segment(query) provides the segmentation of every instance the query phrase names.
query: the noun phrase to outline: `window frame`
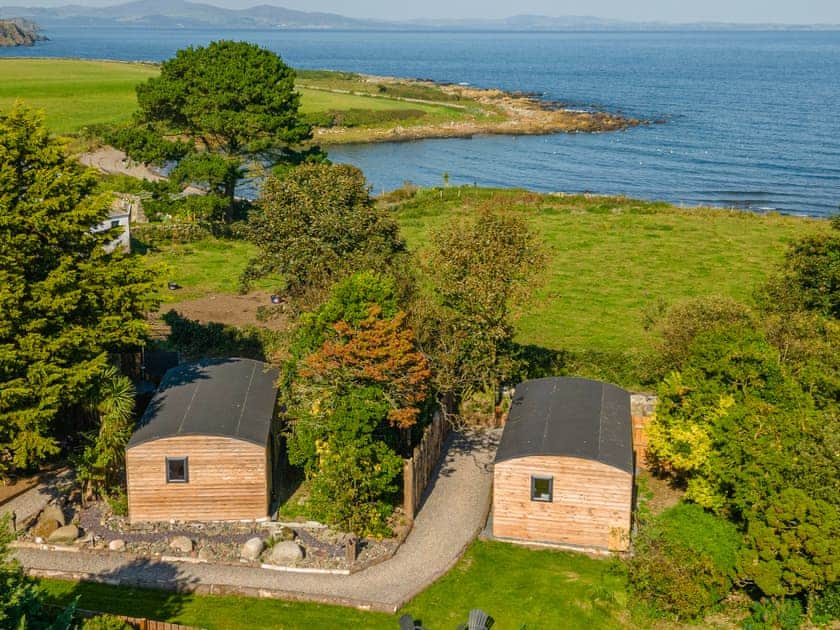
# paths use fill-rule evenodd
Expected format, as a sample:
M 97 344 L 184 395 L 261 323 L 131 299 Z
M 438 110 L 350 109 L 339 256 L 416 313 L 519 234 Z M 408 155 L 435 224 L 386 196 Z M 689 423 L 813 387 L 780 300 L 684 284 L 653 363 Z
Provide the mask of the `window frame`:
M 554 475 L 536 474 L 531 474 L 531 484 L 530 493 L 532 502 L 549 503 L 553 502 Z M 536 490 L 536 481 L 548 481 L 548 489 L 547 498 L 543 495 L 537 495 Z
M 166 457 L 165 460 L 166 483 L 182 484 L 189 483 L 189 465 L 187 456 L 181 457 Z M 173 479 L 170 474 L 170 462 L 183 462 L 184 472 L 184 479 Z

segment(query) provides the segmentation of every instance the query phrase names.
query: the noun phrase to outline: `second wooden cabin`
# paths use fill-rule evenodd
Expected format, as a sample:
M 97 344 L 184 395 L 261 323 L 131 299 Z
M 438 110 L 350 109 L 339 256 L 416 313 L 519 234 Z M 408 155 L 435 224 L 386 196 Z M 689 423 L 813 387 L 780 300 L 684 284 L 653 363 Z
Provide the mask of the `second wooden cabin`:
M 524 382 L 517 386 L 495 461 L 492 524 L 493 535 L 500 538 L 526 542 L 555 544 L 591 550 L 622 551 L 628 549 L 634 488 L 634 461 L 629 393 L 613 385 L 580 378 L 546 378 Z

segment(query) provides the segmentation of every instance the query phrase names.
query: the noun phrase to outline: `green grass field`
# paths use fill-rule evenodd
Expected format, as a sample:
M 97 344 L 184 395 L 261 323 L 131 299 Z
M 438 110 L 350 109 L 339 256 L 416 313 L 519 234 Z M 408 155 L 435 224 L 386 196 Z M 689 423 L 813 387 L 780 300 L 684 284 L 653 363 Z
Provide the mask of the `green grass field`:
M 246 241 L 230 241 L 209 239 L 199 242 L 166 246 L 145 255 L 143 259 L 146 264 L 158 271 L 159 283 L 159 294 L 164 303 L 180 301 L 218 293 L 238 293 L 241 275 L 247 263 L 257 255 L 257 247 Z M 274 279 L 268 278 L 254 282 L 253 288 L 269 290 L 276 288 L 279 282 Z M 183 287 L 176 292 L 164 290 L 170 280 Z
M 484 205 L 508 207 L 525 213 L 551 253 L 546 266 L 535 273 L 539 285 L 517 324 L 519 341 L 553 349 L 607 352 L 635 352 L 649 347 L 653 333 L 646 329 L 646 317 L 661 307 L 692 297 L 718 294 L 746 300 L 781 260 L 788 242 L 815 230 L 826 229 L 825 222 L 800 218 L 711 209 L 680 209 L 670 205 L 617 198 L 541 195 L 524 192 L 465 188 L 420 191 L 415 198 L 395 207 L 401 227 L 410 247 L 423 253 L 431 230 L 453 216 L 471 213 Z
M 153 65 L 109 62 L 44 59 L 1 59 L 0 64 L 0 110 L 9 109 L 18 98 L 28 105 L 45 111 L 48 126 L 54 133 L 67 133 L 79 130 L 83 126 L 102 123 L 120 122 L 129 119 L 136 107 L 135 85 L 159 73 L 158 68 Z
M 46 112 L 48 126 L 54 133 L 63 134 L 75 132 L 88 125 L 121 122 L 129 119 L 136 108 L 135 85 L 159 73 L 157 66 L 148 64 L 60 59 L 0 59 L 0 110 L 8 109 L 17 99 Z M 303 113 L 355 110 L 378 112 L 422 111 L 424 115 L 413 123 L 457 121 L 469 114 L 481 114 L 485 111 L 476 104 L 467 109 L 440 104 L 419 103 L 406 101 L 398 94 L 378 94 L 376 87 L 357 80 L 337 80 L 328 77 L 345 76 L 324 72 L 321 79 L 311 78 L 299 82 Z M 353 94 L 325 91 L 337 89 L 368 93 Z M 385 120 L 377 126 L 389 126 L 394 124 Z M 435 97 L 434 91 L 419 96 Z M 413 121 L 401 121 L 402 125 Z
M 610 561 L 594 559 L 583 555 L 546 550 L 532 550 L 501 543 L 480 541 L 473 544 L 453 570 L 408 604 L 403 611 L 421 619 L 427 630 L 452 630 L 465 621 L 471 608 L 482 608 L 495 619 L 494 630 L 551 630 L 559 628 L 612 628 L 629 627 L 624 579 L 610 570 Z M 283 629 L 339 628 L 395 630 L 398 616 L 322 605 L 262 599 L 199 596 L 44 579 L 42 583 L 54 603 L 67 603 L 78 595 L 80 608 L 165 620 L 216 630 L 246 628 L 253 629 Z
M 536 279 L 542 281 L 517 321 L 519 341 L 548 348 L 612 353 L 645 351 L 655 334 L 646 327 L 647 320 L 660 308 L 690 297 L 718 294 L 746 300 L 781 260 L 788 242 L 813 231 L 828 228 L 822 221 L 774 215 L 764 216 L 746 212 L 703 209 L 686 210 L 663 204 L 612 198 L 562 197 L 519 192 L 465 188 L 420 191 L 415 198 L 393 208 L 410 248 L 422 254 L 432 230 L 454 215 L 471 213 L 486 203 L 524 211 L 551 254 L 545 269 L 537 270 Z M 149 264 L 168 268 L 166 280 L 173 279 L 184 287 L 178 299 L 219 292 L 236 292 L 240 274 L 255 251 L 249 243 L 208 241 L 168 247 L 143 258 Z M 257 288 L 275 288 L 270 279 Z

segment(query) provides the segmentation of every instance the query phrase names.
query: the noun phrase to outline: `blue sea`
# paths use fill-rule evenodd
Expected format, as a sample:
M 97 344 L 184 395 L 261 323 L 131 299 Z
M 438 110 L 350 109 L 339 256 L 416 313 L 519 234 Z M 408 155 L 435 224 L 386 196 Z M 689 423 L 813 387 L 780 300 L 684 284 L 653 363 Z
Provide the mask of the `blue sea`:
M 29 49 L 0 49 L 0 55 L 15 55 L 158 61 L 170 57 L 178 48 L 222 38 L 252 41 L 280 53 L 287 62 L 300 68 L 321 68 L 436 80 L 531 92 L 573 108 L 598 109 L 666 122 L 617 133 L 519 137 L 493 136 L 332 148 L 331 159 L 361 166 L 376 192 L 395 188 L 407 181 L 424 186 L 441 185 L 446 171 L 451 183 L 526 188 L 535 190 L 619 194 L 686 205 L 710 205 L 821 216 L 837 213 L 840 202 L 840 32 L 600 32 L 596 33 L 247 31 L 226 30 L 62 27 L 45 30 L 51 41 Z

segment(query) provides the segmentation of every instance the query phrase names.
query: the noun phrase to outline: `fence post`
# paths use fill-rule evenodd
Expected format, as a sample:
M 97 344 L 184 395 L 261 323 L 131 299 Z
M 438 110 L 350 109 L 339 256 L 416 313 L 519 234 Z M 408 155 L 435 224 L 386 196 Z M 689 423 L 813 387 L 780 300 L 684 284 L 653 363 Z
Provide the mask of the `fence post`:
M 414 517 L 414 461 L 412 457 L 404 461 L 404 510 L 408 518 L 413 521 Z

